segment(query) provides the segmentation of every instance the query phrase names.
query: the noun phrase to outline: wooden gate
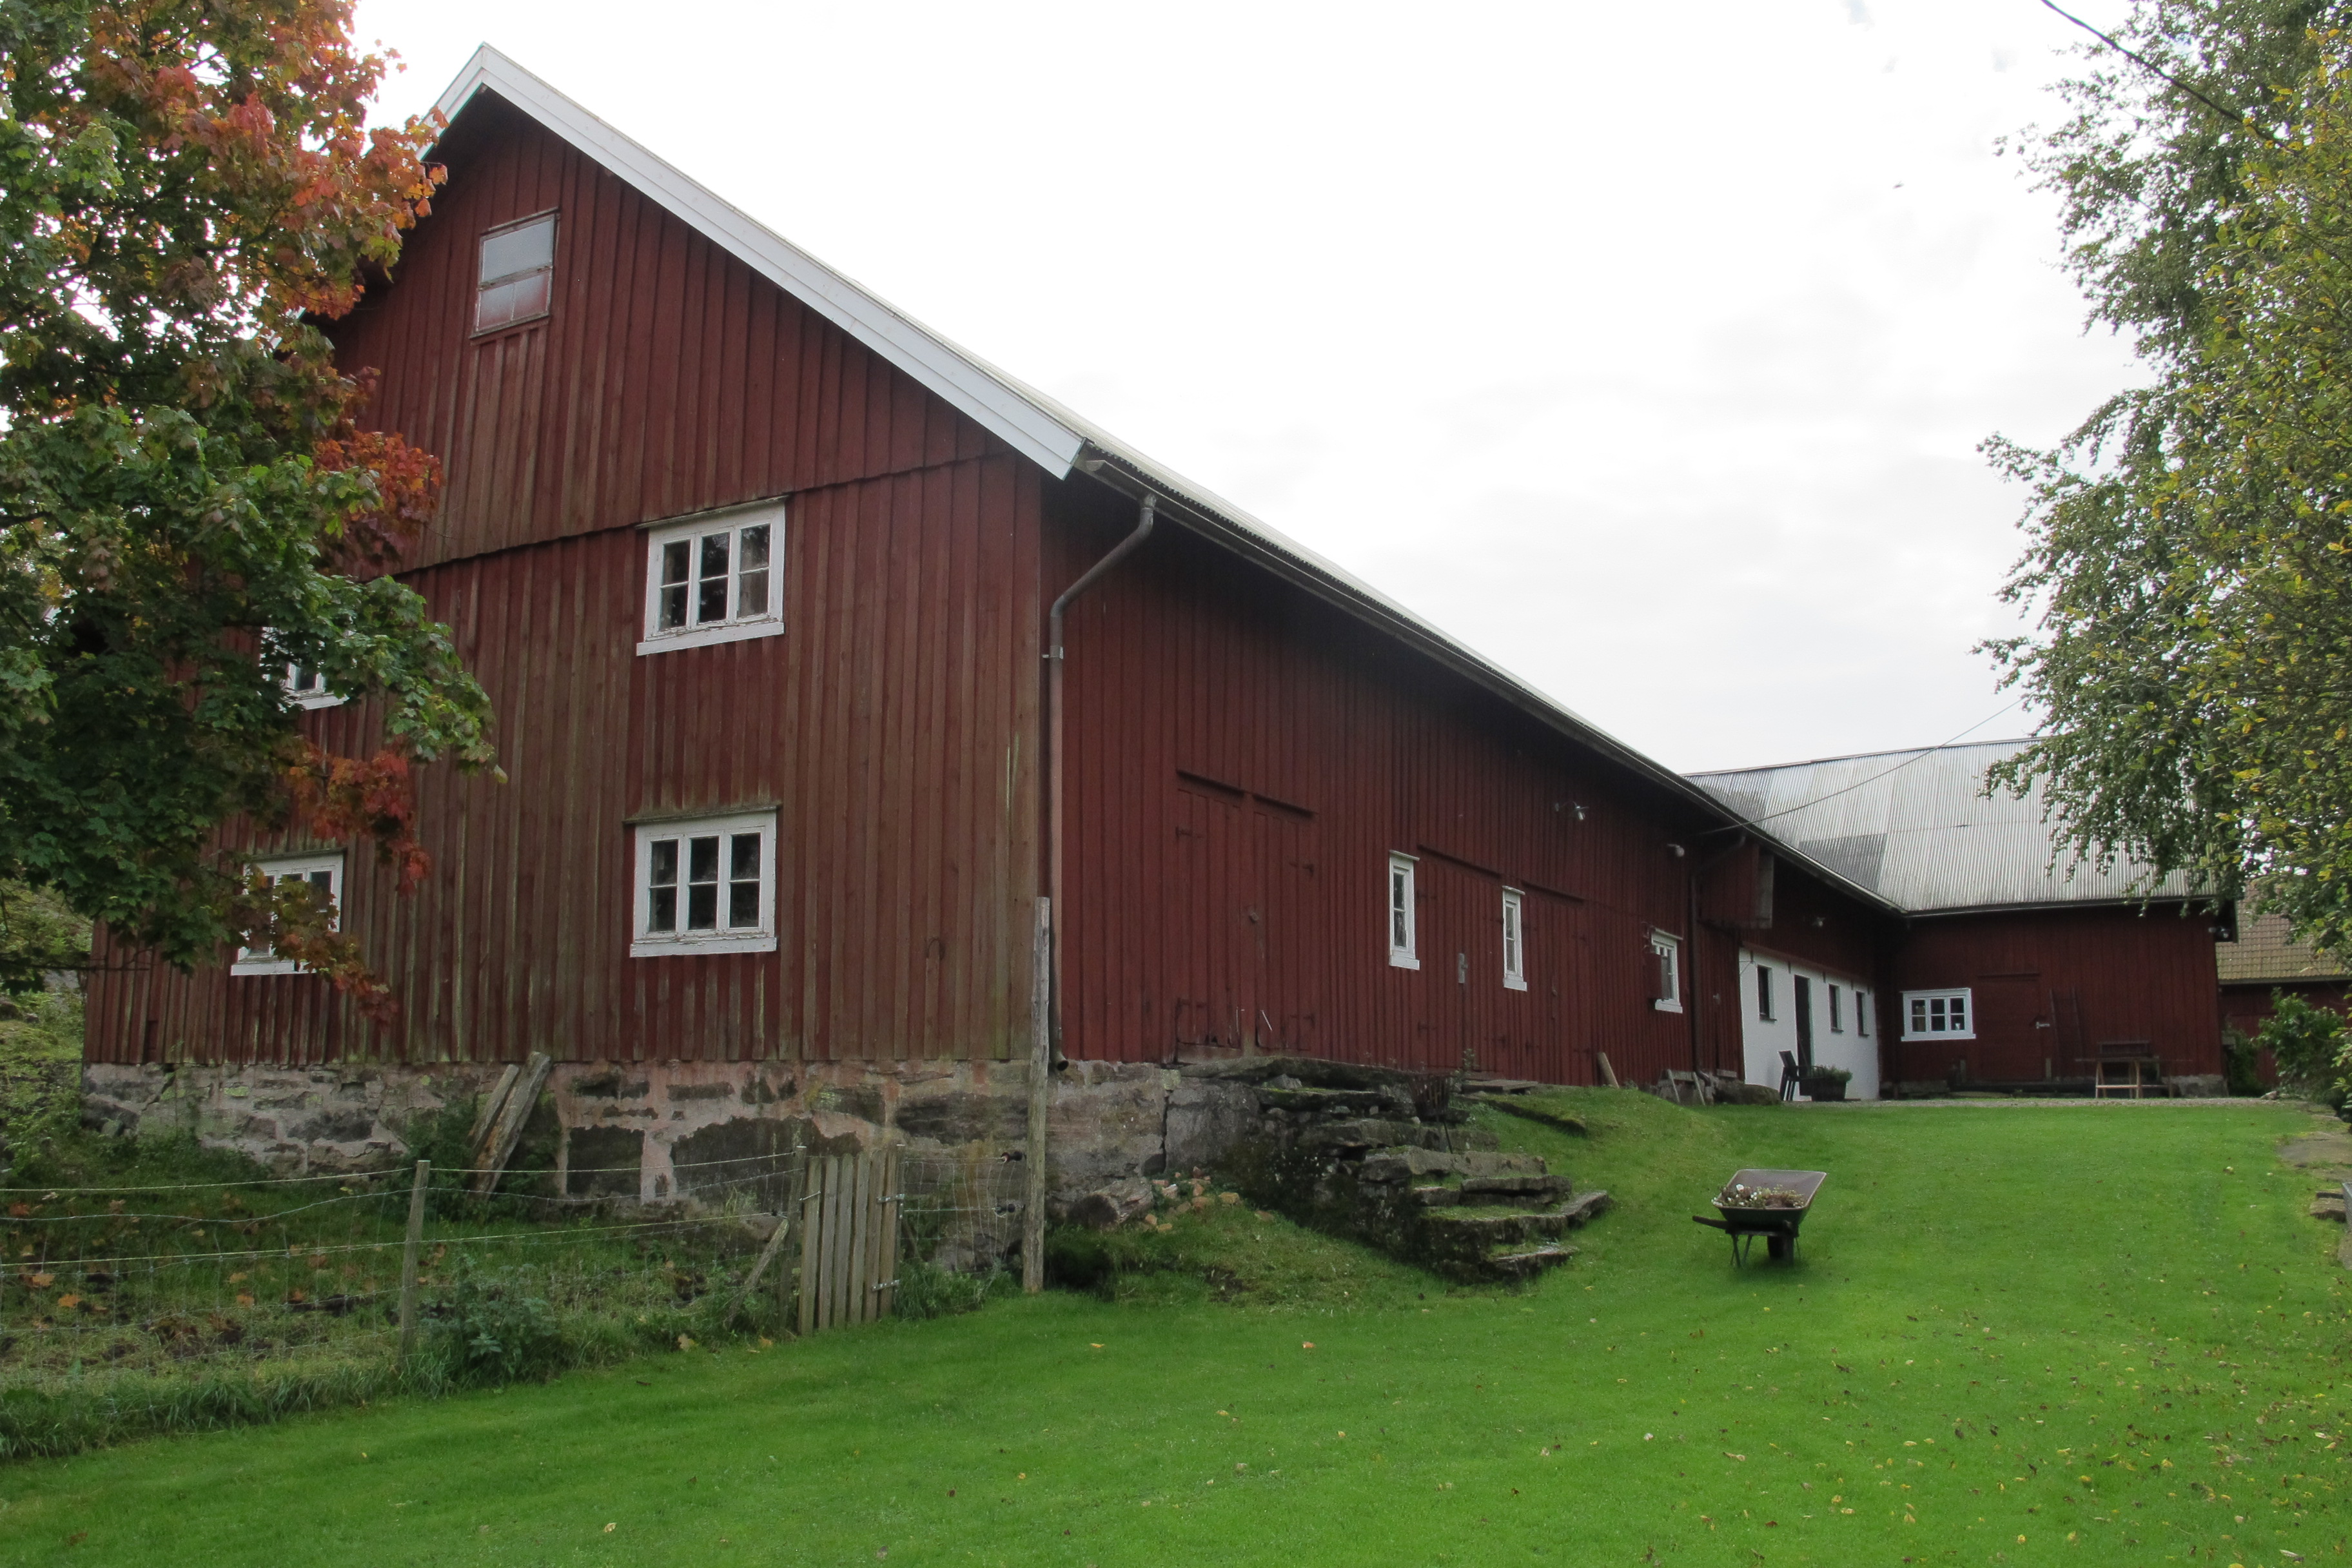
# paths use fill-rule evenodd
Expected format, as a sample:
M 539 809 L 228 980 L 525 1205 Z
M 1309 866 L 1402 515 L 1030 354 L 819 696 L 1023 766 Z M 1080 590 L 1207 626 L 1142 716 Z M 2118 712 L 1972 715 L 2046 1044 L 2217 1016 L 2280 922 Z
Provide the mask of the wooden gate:
M 808 1189 L 802 1200 L 803 1226 L 797 1326 L 801 1335 L 837 1325 L 872 1321 L 891 1310 L 897 1282 L 898 1217 L 903 1194 L 898 1191 L 899 1160 L 896 1149 L 877 1152 L 825 1157 L 810 1162 Z

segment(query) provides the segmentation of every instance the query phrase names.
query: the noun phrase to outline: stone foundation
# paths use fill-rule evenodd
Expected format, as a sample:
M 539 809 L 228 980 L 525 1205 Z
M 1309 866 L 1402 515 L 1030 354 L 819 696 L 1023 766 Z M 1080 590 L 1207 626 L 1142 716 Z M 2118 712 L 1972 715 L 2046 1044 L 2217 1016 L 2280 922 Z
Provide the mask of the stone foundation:
M 566 1194 L 656 1202 L 689 1199 L 730 1162 L 781 1152 L 798 1142 L 823 1153 L 893 1143 L 941 1184 L 958 1181 L 998 1204 L 1019 1192 L 1027 1110 L 1026 1065 L 981 1062 L 695 1063 L 562 1063 L 551 1070 L 540 1116 L 553 1118 L 558 1176 Z M 382 1168 L 409 1158 L 409 1137 L 424 1118 L 477 1099 L 494 1086 L 503 1065 L 177 1066 L 92 1064 L 84 1068 L 85 1124 L 131 1137 L 181 1131 L 289 1173 Z M 1246 1080 L 1273 1070 L 1270 1063 L 1239 1063 L 1170 1068 L 1149 1065 L 1074 1061 L 1055 1075 L 1050 1108 L 1053 1200 L 1059 1205 L 1122 1180 L 1211 1165 L 1255 1123 L 1256 1105 Z

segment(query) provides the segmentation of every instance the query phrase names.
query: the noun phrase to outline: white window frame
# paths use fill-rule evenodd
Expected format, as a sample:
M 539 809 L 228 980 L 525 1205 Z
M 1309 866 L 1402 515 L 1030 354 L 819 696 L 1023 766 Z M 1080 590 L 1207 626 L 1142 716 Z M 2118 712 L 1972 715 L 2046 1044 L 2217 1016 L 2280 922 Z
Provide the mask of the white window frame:
M 1664 960 L 1667 966 L 1669 996 L 1652 1000 L 1654 1010 L 1678 1013 L 1683 1011 L 1680 955 L 1681 939 L 1661 930 L 1653 929 L 1648 945 L 1653 954 Z
M 1842 1005 L 1842 993 L 1843 989 L 1837 982 L 1825 982 L 1828 1005 L 1828 1029 L 1831 1034 L 1843 1034 Z
M 1965 986 L 1902 992 L 1902 1040 L 1973 1040 L 1976 1015 L 1971 988 Z M 1933 1026 L 1939 1016 L 1948 1021 L 1951 1003 L 1958 1002 L 1963 1024 L 1958 1028 Z M 1915 1026 L 1915 1010 L 1916 1017 L 1925 1027 Z
M 1507 990 L 1524 991 L 1528 989 L 1525 969 L 1524 893 L 1518 889 L 1507 888 L 1502 890 L 1503 950 L 1503 984 Z
M 257 858 L 249 865 L 276 883 L 293 878 L 307 879 L 321 870 L 329 874 L 328 893 L 337 913 L 338 926 L 344 889 L 345 854 L 339 852 Z M 234 975 L 290 974 L 307 973 L 305 967 L 293 959 L 279 957 L 274 951 L 240 948 L 229 969 Z
M 1388 860 L 1386 914 L 1390 965 L 1403 969 L 1419 970 L 1415 901 L 1417 858 L 1401 853 L 1391 853 Z
M 635 958 L 681 954 L 772 952 L 778 947 L 775 916 L 776 811 L 763 811 L 640 822 L 633 825 L 632 861 L 634 884 L 631 957 Z M 721 840 L 717 887 L 723 896 L 731 884 L 732 838 L 751 832 L 759 833 L 759 913 L 756 926 L 721 925 L 707 932 L 687 930 L 683 910 L 676 914 L 677 929 L 661 932 L 651 929 L 654 908 L 652 876 L 655 845 L 667 840 L 681 843 L 674 884 L 682 894 L 688 888 L 686 839 L 717 837 Z M 723 918 L 729 911 L 723 902 L 719 912 Z
M 784 628 L 786 505 L 778 500 L 650 527 L 646 531 L 646 576 L 638 656 L 780 635 Z M 725 532 L 730 536 L 726 616 L 665 628 L 661 625 L 664 587 L 683 585 L 689 617 L 699 608 L 700 540 Z M 766 574 L 767 608 L 749 616 L 739 609 L 742 592 L 741 533 L 746 529 L 762 526 L 769 530 Z M 670 545 L 686 545 L 688 575 L 681 584 L 664 582 L 665 556 Z
M 1755 966 L 1757 980 L 1756 993 L 1757 1016 L 1759 1021 L 1767 1022 L 1776 1021 L 1773 972 L 1771 967 L 1759 962 Z
M 477 247 L 477 292 L 473 306 L 471 334 L 478 337 L 497 333 L 530 321 L 546 320 L 552 312 L 552 279 L 556 245 L 560 237 L 558 211 L 551 209 L 496 226 L 481 233 Z M 492 277 L 483 277 L 488 245 L 500 237 L 542 225 L 549 229 L 548 260 Z M 527 279 L 544 276 L 547 292 L 537 309 L 485 324 L 482 314 L 483 303 L 494 289 L 506 289 Z
M 1870 1014 L 1867 990 L 1853 986 L 1851 990 L 1852 1005 L 1855 1024 L 1855 1033 L 1860 1037 L 1869 1037 L 1871 1033 L 1869 1026 Z
M 299 664 L 289 662 L 284 668 L 282 685 L 291 701 L 304 710 L 316 710 L 342 705 L 347 699 L 327 689 L 322 673 L 315 670 L 309 671 L 315 684 L 306 687 L 299 683 L 304 669 Z

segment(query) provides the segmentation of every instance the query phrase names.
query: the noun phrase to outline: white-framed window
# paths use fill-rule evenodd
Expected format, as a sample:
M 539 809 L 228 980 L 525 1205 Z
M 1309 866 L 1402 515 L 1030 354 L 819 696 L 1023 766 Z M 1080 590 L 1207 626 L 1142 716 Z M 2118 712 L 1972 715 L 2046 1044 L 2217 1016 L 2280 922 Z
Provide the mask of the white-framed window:
M 1502 893 L 1503 948 L 1503 983 L 1507 988 L 1523 991 L 1527 989 L 1524 950 L 1524 895 L 1519 889 L 1505 889 Z
M 1853 1006 L 1856 1035 L 1864 1037 L 1871 1036 L 1869 994 L 1861 988 L 1855 988 L 1853 993 Z
M 1396 852 L 1390 857 L 1388 870 L 1388 926 L 1389 963 L 1395 967 L 1416 970 L 1420 967 L 1417 957 L 1414 886 L 1416 860 L 1413 857 Z
M 1972 994 L 1970 988 L 1952 988 L 1929 991 L 1906 991 L 1903 994 L 1904 1039 L 1973 1039 Z
M 1679 939 L 1663 931 L 1652 931 L 1649 947 L 1654 967 L 1653 1005 L 1657 1011 L 1682 1012 L 1683 1005 L 1680 999 Z
M 1774 977 L 1772 968 L 1759 963 L 1755 967 L 1757 1016 L 1760 1021 L 1772 1021 L 1774 1017 Z
M 782 571 L 786 510 L 777 502 L 656 528 L 647 532 L 647 568 L 643 636 L 638 654 L 777 635 L 782 631 Z
M 761 812 L 638 824 L 635 827 L 633 958 L 692 952 L 737 952 L 773 951 L 777 945 L 774 915 L 775 812 Z
M 556 231 L 556 214 L 549 211 L 486 231 L 479 247 L 474 333 L 482 334 L 549 314 L 551 301 L 551 279 Z
M 258 858 L 252 863 L 273 885 L 295 881 L 306 882 L 339 911 L 343 885 L 344 856 L 340 852 Z M 303 967 L 291 958 L 282 958 L 272 949 L 243 948 L 231 963 L 231 973 L 244 975 L 303 973 Z
M 1842 1007 L 1843 988 L 1835 984 L 1828 984 L 1827 988 L 1828 1012 L 1828 1026 L 1831 1033 L 1843 1033 Z
M 307 710 L 331 707 L 342 704 L 345 699 L 327 689 L 322 671 L 296 663 L 286 664 L 283 685 L 290 699 L 299 706 Z

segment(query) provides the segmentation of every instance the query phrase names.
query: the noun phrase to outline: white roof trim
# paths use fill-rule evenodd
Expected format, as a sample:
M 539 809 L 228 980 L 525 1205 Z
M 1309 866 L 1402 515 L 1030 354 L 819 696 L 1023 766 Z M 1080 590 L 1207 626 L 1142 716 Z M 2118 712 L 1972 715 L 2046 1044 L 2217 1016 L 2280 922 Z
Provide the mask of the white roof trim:
M 1066 478 L 1086 443 L 1084 435 L 1040 405 L 1040 400 L 756 221 L 486 43 L 477 51 L 436 106 L 449 122 L 485 88 L 520 109 L 719 246 L 791 293 L 1056 478 Z
M 1057 479 L 1066 479 L 1081 461 L 1099 479 L 1160 494 L 1179 521 L 1432 657 L 1549 726 L 1620 764 L 1727 826 L 1738 819 L 1705 788 L 1613 737 L 1371 585 L 1223 499 L 1145 456 L 1045 395 L 974 357 L 760 224 L 496 49 L 484 43 L 437 103 L 450 121 L 486 87 L 527 113 L 709 238 L 808 305 Z M 1864 902 L 1892 910 L 1886 900 L 1807 860 L 1813 872 Z M 1801 861 L 1774 834 L 1749 826 L 1750 834 Z

